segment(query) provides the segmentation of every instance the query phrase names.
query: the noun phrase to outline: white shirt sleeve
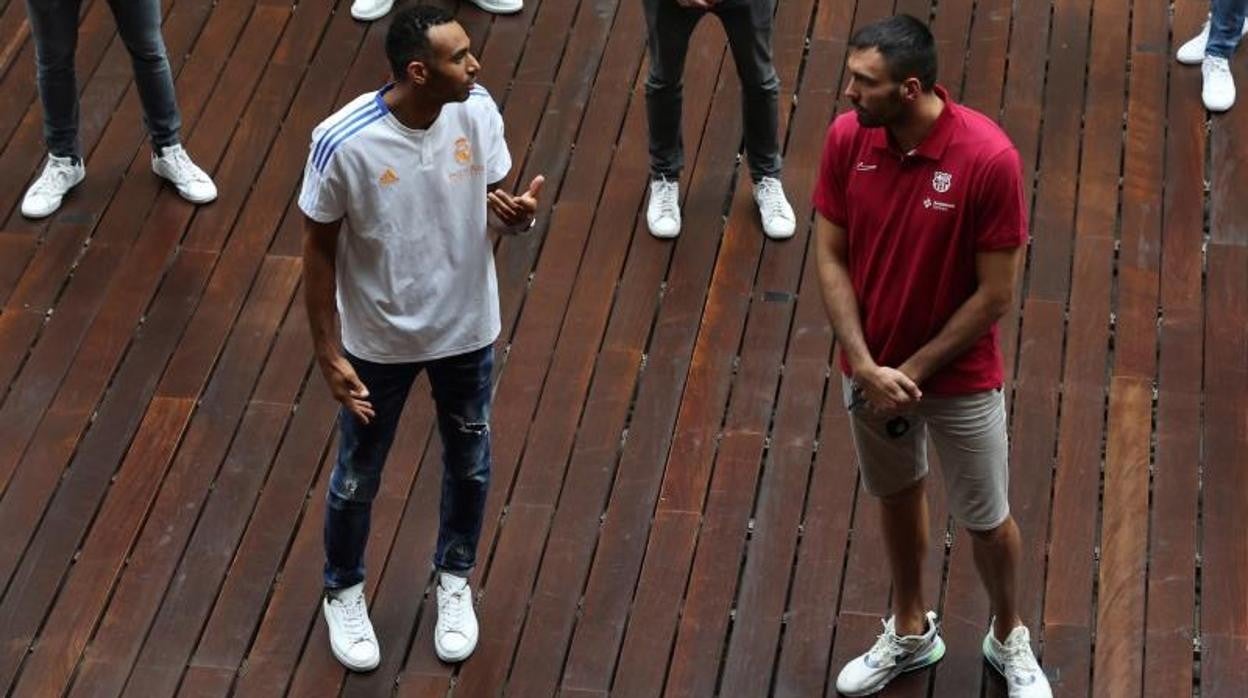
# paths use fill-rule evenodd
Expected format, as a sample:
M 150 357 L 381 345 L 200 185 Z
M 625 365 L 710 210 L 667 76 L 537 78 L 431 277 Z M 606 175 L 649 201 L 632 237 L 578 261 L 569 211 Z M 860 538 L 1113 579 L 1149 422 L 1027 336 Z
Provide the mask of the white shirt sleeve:
M 507 175 L 511 168 L 512 163 L 507 144 L 505 140 L 503 119 L 494 101 L 490 98 L 487 120 L 488 124 L 487 161 L 486 165 L 487 183 L 494 183 L 503 180 Z
M 314 133 L 298 202 L 300 209 L 310 218 L 318 222 L 327 223 L 339 220 L 345 216 L 347 196 L 345 181 L 341 174 L 341 162 L 339 158 L 331 157 L 320 167 L 316 166 L 315 158 L 318 133 Z

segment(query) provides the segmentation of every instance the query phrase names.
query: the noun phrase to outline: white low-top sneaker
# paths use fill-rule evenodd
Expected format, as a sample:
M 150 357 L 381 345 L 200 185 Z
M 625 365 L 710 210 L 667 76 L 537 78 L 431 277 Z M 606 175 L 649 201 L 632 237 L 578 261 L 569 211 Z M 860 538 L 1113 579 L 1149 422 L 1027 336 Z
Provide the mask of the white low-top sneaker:
M 873 694 L 881 690 L 894 678 L 904 672 L 920 669 L 939 661 L 945 655 L 945 646 L 940 636 L 935 612 L 929 610 L 925 615 L 927 629 L 922 635 L 898 636 L 894 629 L 894 618 L 890 617 L 884 624 L 884 631 L 869 651 L 846 664 L 838 676 L 836 683 L 837 690 L 847 696 L 863 696 Z
M 519 12 L 523 9 L 523 0 L 472 0 L 473 3 L 485 11 L 497 14 L 511 14 Z
M 207 173 L 194 163 L 180 144 L 176 144 L 160 149 L 160 155 L 153 151 L 152 160 L 152 169 L 159 176 L 171 182 L 183 198 L 192 203 L 199 204 L 207 203 L 216 199 L 218 194 L 217 188 Z
M 371 671 L 378 666 L 380 659 L 379 645 L 368 615 L 362 583 L 339 590 L 326 592 L 323 601 L 323 611 L 328 628 L 331 648 L 334 657 L 347 669 L 357 672 Z
M 650 186 L 647 210 L 647 222 L 650 233 L 656 238 L 665 239 L 675 238 L 679 233 L 681 226 L 681 215 L 679 203 L 679 183 L 662 177 L 651 181 Z
M 781 181 L 773 177 L 764 177 L 754 185 L 753 194 L 760 211 L 760 216 L 764 232 L 768 237 L 777 240 L 788 239 L 794 235 L 796 228 L 795 214 L 785 194 Z
M 1176 60 L 1180 63 L 1190 65 L 1200 65 L 1204 59 L 1210 30 L 1210 23 L 1208 17 L 1198 34 L 1180 46 L 1176 53 Z M 1248 18 L 1246 18 L 1240 36 L 1248 35 Z
M 362 21 L 372 21 L 380 18 L 389 13 L 393 5 L 393 0 L 354 0 L 351 9 L 351 14 L 353 18 Z
M 21 206 L 21 213 L 27 218 L 42 218 L 48 216 L 60 207 L 64 196 L 85 177 L 85 168 L 81 161 L 75 163 L 73 158 L 50 155 L 41 174 L 31 185 L 25 193 Z
M 1003 644 L 997 640 L 991 628 L 984 639 L 982 651 L 985 658 L 1004 678 L 1007 684 L 1009 698 L 1052 698 L 1052 692 L 1047 678 L 1036 660 L 1030 645 L 1028 628 L 1022 625 L 1016 626 Z
M 479 628 L 474 609 L 471 589 L 466 579 L 444 572 L 440 572 L 436 591 L 437 595 L 438 613 L 434 636 L 435 652 L 443 662 L 452 663 L 462 662 L 472 654 L 477 644 L 479 633 Z
M 1232 107 L 1236 98 L 1236 90 L 1228 59 L 1219 57 L 1207 56 L 1202 63 L 1202 74 L 1203 78 L 1202 93 L 1202 99 L 1205 106 L 1210 112 L 1224 112 Z

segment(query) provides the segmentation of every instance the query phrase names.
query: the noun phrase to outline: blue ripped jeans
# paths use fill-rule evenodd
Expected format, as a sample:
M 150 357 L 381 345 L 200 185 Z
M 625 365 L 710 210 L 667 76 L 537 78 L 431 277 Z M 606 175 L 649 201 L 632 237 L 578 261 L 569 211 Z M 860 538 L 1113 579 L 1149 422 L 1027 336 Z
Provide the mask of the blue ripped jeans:
M 341 590 L 365 579 L 364 554 L 369 532 L 372 501 L 378 491 L 382 470 L 412 383 L 421 371 L 428 371 L 443 445 L 443 472 L 439 533 L 433 562 L 438 569 L 465 576 L 474 566 L 490 478 L 491 461 L 489 423 L 493 346 L 466 353 L 420 363 L 380 364 L 346 356 L 369 391 L 376 418 L 367 426 L 344 408 L 339 415 L 340 440 L 338 458 L 329 483 L 324 533 L 326 556 L 324 588 Z

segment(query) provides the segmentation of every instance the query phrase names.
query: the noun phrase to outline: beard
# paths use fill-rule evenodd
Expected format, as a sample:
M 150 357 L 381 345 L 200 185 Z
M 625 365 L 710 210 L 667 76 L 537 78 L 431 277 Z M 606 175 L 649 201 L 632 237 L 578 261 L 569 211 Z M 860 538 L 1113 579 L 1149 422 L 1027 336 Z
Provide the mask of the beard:
M 861 127 L 868 128 L 882 127 L 887 123 L 881 116 L 874 114 L 863 109 L 855 107 L 855 111 L 858 122 Z

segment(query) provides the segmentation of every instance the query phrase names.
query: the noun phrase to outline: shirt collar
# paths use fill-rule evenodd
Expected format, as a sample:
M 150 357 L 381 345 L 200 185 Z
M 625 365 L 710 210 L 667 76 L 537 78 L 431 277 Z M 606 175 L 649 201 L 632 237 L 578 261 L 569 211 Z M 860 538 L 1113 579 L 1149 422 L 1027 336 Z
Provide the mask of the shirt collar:
M 944 87 L 938 84 L 934 86 L 934 92 L 944 103 L 944 107 L 936 122 L 920 144 L 904 155 L 921 157 L 938 162 L 942 158 L 962 119 L 957 113 L 957 106 Z M 891 140 L 886 127 L 872 128 L 869 137 L 869 145 L 875 149 L 898 152 Z

